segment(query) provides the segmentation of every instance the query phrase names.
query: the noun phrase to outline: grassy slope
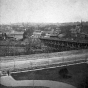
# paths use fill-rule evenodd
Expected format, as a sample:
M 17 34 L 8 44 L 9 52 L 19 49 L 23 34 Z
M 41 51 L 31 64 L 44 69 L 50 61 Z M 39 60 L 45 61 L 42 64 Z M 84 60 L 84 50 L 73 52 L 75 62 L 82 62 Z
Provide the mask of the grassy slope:
M 14 76 L 14 78 L 20 80 L 18 79 L 23 79 L 23 80 L 27 79 L 31 79 L 29 80 L 34 79 L 35 81 L 35 79 L 39 80 L 43 80 L 48 79 L 46 80 L 50 79 L 48 80 L 53 80 L 62 82 L 70 84 L 77 87 L 77 88 L 81 88 L 82 83 L 86 80 L 85 79 L 88 75 L 88 64 L 80 64 L 82 65 L 68 66 L 67 68 L 69 72 L 69 75 L 72 77 L 68 78 L 62 78 L 58 73 L 61 68 L 64 68 L 62 67 L 53 69 L 49 69 L 41 71 L 39 71 L 24 73 L 19 74 L 16 76 Z M 0 87 L 3 88 L 13 88 L 11 87 Z M 28 87 L 20 87 L 23 88 L 30 88 Z M 14 87 L 17 88 L 21 88 L 19 87 Z M 32 88 L 34 87 L 29 87 Z M 39 87 L 42 88 L 44 87 Z

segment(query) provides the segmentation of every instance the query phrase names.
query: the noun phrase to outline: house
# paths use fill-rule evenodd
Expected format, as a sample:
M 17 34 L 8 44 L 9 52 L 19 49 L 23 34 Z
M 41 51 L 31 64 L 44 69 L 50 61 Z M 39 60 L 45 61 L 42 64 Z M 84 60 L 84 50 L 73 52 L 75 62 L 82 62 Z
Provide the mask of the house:
M 42 31 L 38 30 L 37 30 L 35 31 L 34 31 L 32 36 L 30 37 L 34 38 L 38 38 L 41 37 Z
M 12 31 L 9 33 L 6 34 L 10 37 L 13 37 L 17 40 L 19 40 L 23 38 L 23 33 L 25 32 L 21 31 L 23 32 L 13 31 L 15 30 Z
M 7 37 L 6 33 L 1 33 L 0 31 L 0 40 L 3 40 L 7 38 Z

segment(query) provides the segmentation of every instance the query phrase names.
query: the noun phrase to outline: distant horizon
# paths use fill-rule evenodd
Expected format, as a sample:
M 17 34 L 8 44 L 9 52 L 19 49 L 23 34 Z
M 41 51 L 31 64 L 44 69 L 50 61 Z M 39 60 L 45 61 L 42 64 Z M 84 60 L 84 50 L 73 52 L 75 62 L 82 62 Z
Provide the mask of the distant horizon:
M 22 22 L 10 23 L 0 23 L 0 25 L 4 25 L 17 24 L 28 24 L 26 23 L 31 24 L 58 24 L 71 23 L 75 23 L 79 22 L 80 24 L 81 21 L 80 19 L 80 21 L 76 21 L 72 22 L 73 21 L 67 22 L 60 22 L 62 23 L 58 22 L 54 22 L 56 23 L 52 22 L 53 23 L 46 22 Z M 88 22 L 88 21 L 83 21 L 82 19 L 82 22 Z

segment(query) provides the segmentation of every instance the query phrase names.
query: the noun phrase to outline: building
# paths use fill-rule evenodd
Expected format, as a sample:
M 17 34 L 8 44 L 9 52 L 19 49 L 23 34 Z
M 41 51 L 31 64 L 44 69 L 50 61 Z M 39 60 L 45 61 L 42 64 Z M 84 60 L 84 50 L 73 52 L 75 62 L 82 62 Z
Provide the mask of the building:
M 6 33 L 1 33 L 0 31 L 0 40 L 3 40 L 7 38 L 7 37 Z
M 13 31 L 15 30 L 12 31 L 9 33 L 6 34 L 10 37 L 13 37 L 17 40 L 19 40 L 23 38 L 23 33 L 25 32 L 21 31 L 23 32 Z
M 30 37 L 34 38 L 38 38 L 42 36 L 41 35 L 43 32 L 39 30 L 35 30 L 37 31 L 34 31 L 32 36 Z

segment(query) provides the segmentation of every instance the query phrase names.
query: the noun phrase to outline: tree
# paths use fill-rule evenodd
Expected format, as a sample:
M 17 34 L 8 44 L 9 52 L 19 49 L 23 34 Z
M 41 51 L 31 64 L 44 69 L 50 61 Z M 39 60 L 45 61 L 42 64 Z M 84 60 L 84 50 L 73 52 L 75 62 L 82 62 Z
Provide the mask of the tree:
M 32 27 L 27 29 L 26 29 L 23 34 L 23 39 L 30 37 L 33 33 L 33 31 L 34 31 Z

